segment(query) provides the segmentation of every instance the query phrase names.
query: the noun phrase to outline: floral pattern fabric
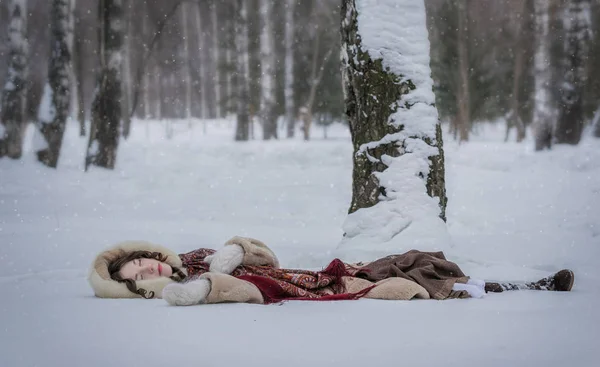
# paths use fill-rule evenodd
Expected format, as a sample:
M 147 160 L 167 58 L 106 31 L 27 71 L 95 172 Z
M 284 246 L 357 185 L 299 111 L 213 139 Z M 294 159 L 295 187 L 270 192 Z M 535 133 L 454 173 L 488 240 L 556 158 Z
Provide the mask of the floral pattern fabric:
M 340 281 L 340 277 L 322 272 L 296 269 L 277 269 L 270 266 L 260 266 L 240 265 L 230 274 L 235 277 L 252 276 L 258 276 L 268 278 L 279 285 L 287 298 L 320 298 L 324 296 L 335 294 L 340 294 L 344 292 L 344 288 Z M 208 256 L 214 254 L 215 250 L 202 248 L 187 253 L 179 255 L 190 280 L 196 278 L 202 274 L 209 271 L 210 265 L 203 260 Z

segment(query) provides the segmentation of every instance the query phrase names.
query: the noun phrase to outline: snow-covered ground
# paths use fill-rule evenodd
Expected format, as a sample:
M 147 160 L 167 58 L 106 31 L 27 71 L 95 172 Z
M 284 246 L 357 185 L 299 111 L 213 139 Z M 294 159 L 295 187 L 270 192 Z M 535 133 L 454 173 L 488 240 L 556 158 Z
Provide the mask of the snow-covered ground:
M 561 146 L 547 152 L 533 153 L 531 140 L 523 144 L 503 143 L 503 126 L 488 126 L 461 147 L 446 137 L 448 225 L 453 244 L 445 254 L 475 278 L 510 280 L 534 280 L 566 267 L 576 271 L 576 283 L 572 293 L 526 291 L 487 295 L 482 299 L 402 302 L 367 300 L 336 302 L 292 302 L 271 306 L 234 304 L 171 307 L 161 300 L 104 300 L 95 298 L 84 277 L 95 254 L 109 244 L 126 239 L 148 239 L 182 252 L 203 246 L 216 248 L 235 234 L 261 239 L 274 249 L 284 267 L 320 268 L 335 256 L 351 195 L 352 148 L 347 130 L 338 125 L 330 128 L 328 141 L 317 127 L 313 140 L 232 142 L 233 126 L 229 121 L 209 121 L 205 135 L 200 121 L 190 133 L 185 123 L 174 123 L 172 140 L 165 139 L 165 123 L 136 121 L 131 139 L 121 143 L 115 171 L 93 168 L 86 174 L 82 170 L 86 140 L 78 138 L 76 125 L 69 125 L 58 170 L 50 170 L 35 163 L 31 150 L 32 130 L 28 130 L 25 159 L 18 161 L 0 160 L 0 367 L 35 366 L 289 366 L 598 366 L 597 349 L 600 342 L 600 267 L 597 262 L 600 257 L 600 142 L 589 138 L 576 147 Z

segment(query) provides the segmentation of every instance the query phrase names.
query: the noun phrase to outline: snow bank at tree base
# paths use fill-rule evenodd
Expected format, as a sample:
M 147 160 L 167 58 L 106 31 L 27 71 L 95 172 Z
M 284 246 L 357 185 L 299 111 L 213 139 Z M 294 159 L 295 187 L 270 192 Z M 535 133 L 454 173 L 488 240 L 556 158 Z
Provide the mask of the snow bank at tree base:
M 83 174 L 83 160 L 88 138 L 79 138 L 77 124 L 68 124 L 58 171 L 37 165 L 31 143 L 33 128 L 27 130 L 25 157 L 20 161 L 0 159 L 0 366 L 163 366 L 167 365 L 242 366 L 408 366 L 596 366 L 600 299 L 600 225 L 600 141 L 586 137 L 579 147 L 555 147 L 554 151 L 534 153 L 531 139 L 522 144 L 503 143 L 504 125 L 486 126 L 465 145 L 446 140 L 448 228 L 453 245 L 445 254 L 475 278 L 510 280 L 537 279 L 567 266 L 577 274 L 573 293 L 518 292 L 486 295 L 483 299 L 399 302 L 368 300 L 341 302 L 292 302 L 272 306 L 231 304 L 176 308 L 161 300 L 103 300 L 95 298 L 85 279 L 92 256 L 109 244 L 126 239 L 147 239 L 183 252 L 199 246 L 217 247 L 234 235 L 254 236 L 264 241 L 276 251 L 283 266 L 319 269 L 332 259 L 341 240 L 351 196 L 352 147 L 347 130 L 336 124 L 330 127 L 331 140 L 323 140 L 317 127 L 310 142 L 298 139 L 266 142 L 259 140 L 241 144 L 233 143 L 234 126 L 229 120 L 209 121 L 204 136 L 201 121 L 193 120 L 194 131 L 187 131 L 187 122 L 173 121 L 174 139 L 165 139 L 165 122 L 134 121 L 131 138 L 120 143 L 116 170 L 93 169 Z M 377 256 L 366 248 L 360 250 L 366 258 Z M 404 244 L 400 244 L 389 252 L 402 252 Z

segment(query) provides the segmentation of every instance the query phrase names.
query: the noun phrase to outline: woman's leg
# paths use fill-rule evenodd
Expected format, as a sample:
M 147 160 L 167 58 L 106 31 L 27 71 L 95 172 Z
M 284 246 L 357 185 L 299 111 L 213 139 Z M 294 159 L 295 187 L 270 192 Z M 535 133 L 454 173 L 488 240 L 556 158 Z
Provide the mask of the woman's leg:
M 564 269 L 546 278 L 541 279 L 536 282 L 527 283 L 507 282 L 485 282 L 485 292 L 500 292 L 514 290 L 538 290 L 561 291 L 571 291 L 574 281 L 574 273 L 570 270 Z

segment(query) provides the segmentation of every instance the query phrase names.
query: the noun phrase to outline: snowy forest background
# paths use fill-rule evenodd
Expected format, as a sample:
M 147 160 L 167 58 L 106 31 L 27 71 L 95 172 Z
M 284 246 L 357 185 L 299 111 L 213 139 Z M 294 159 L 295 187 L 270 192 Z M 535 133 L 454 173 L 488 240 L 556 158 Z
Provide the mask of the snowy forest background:
M 131 117 L 159 119 L 218 118 L 239 114 L 238 100 L 242 97 L 251 125 L 246 136 L 237 131 L 237 140 L 283 138 L 303 133 L 303 126 L 323 125 L 345 121 L 339 59 L 339 0 L 275 1 L 267 9 L 257 0 L 243 2 L 247 13 L 243 19 L 233 1 L 123 1 L 123 57 L 120 64 L 122 122 L 118 133 L 127 139 Z M 535 119 L 536 76 L 548 91 L 547 107 L 553 116 L 549 122 L 552 136 L 535 142 L 539 150 L 551 142 L 578 144 L 584 126 L 589 127 L 599 120 L 600 80 L 596 66 L 600 64 L 599 30 L 600 2 L 596 0 L 578 1 L 487 0 L 481 1 L 426 0 L 426 5 L 437 106 L 442 122 L 449 125 L 452 138 L 467 141 L 480 122 L 499 121 L 506 124 L 506 140 L 512 127 L 517 132 L 514 138 L 521 141 Z M 68 116 L 79 123 L 82 136 L 88 131 L 99 68 L 98 1 L 64 1 L 69 11 L 64 14 L 70 52 L 67 69 L 70 86 Z M 52 16 L 60 16 L 59 12 L 51 12 L 52 1 L 30 0 L 12 2 L 27 4 L 27 14 L 23 37 L 27 38 L 28 50 L 23 71 L 27 73 L 25 81 L 25 115 L 20 123 L 39 123 L 48 113 L 49 104 L 42 99 L 49 72 Z M 6 90 L 11 49 L 9 42 L 0 42 L 0 83 Z M 9 12 L 11 1 L 3 0 L 0 12 L 0 39 L 8 40 L 11 17 Z M 536 73 L 535 55 L 544 46 L 548 53 L 541 70 Z M 581 21 L 569 27 L 574 5 L 583 7 Z M 247 24 L 247 49 L 235 40 Z M 539 30 L 539 19 L 548 16 L 548 31 Z M 572 110 L 571 103 L 580 104 L 574 117 L 564 111 Z M 247 58 L 247 75 L 237 66 Z M 8 100 L 4 97 L 3 110 L 7 121 Z M 574 90 L 574 102 L 566 102 Z M 580 68 L 571 76 L 566 71 Z M 600 127 L 596 127 L 595 135 L 600 137 Z M 573 137 L 563 132 L 574 131 Z
M 74 0 L 0 0 L 0 366 L 124 366 L 205 365 L 368 366 L 408 364 L 415 366 L 598 366 L 600 280 L 600 58 L 600 0 Z M 201 247 L 218 248 L 234 235 L 257 238 L 273 249 L 283 267 L 320 270 L 336 257 L 346 261 L 365 261 L 413 249 L 441 251 L 471 277 L 495 281 L 535 281 L 568 267 L 576 274 L 572 292 L 519 291 L 487 294 L 482 299 L 387 301 L 293 302 L 275 305 L 226 304 L 171 308 L 162 300 L 96 298 L 86 279 L 92 259 L 107 246 L 126 240 L 147 240 L 183 253 Z

